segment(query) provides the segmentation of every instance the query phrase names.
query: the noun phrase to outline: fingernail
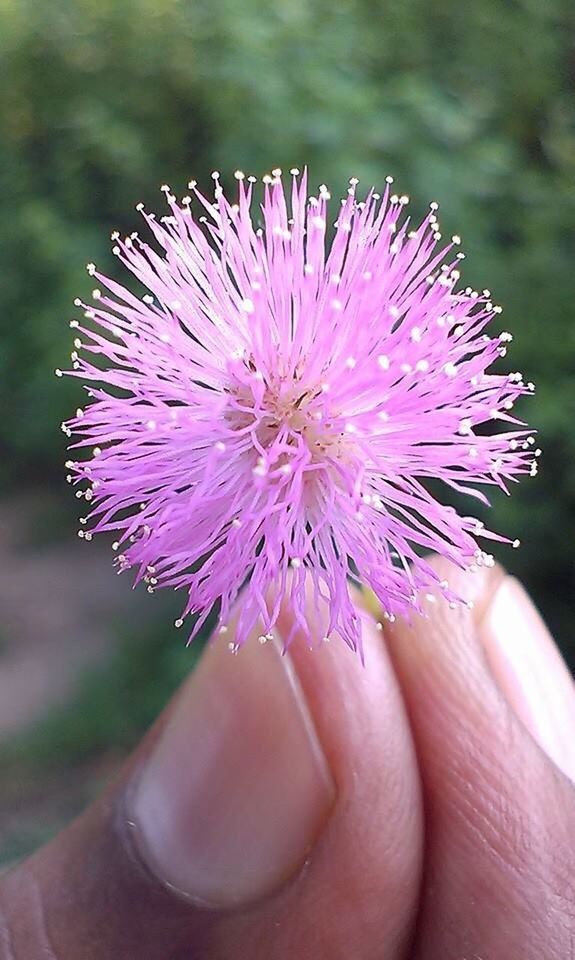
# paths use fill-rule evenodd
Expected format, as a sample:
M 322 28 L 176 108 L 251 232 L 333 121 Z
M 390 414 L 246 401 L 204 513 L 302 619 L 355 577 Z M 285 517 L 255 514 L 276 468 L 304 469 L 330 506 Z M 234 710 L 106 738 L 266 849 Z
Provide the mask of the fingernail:
M 290 879 L 303 865 L 330 812 L 335 796 L 334 784 L 309 711 L 288 654 L 283 656 L 276 642 L 260 645 L 255 637 L 234 656 L 220 637 L 208 649 L 179 697 L 173 712 L 132 793 L 130 815 L 141 854 L 152 871 L 165 883 L 198 902 L 219 907 L 238 906 L 264 897 Z
M 479 628 L 489 664 L 496 681 L 512 707 L 544 751 L 571 780 L 575 781 L 575 685 L 557 647 L 536 608 L 518 581 L 507 576 L 496 592 Z

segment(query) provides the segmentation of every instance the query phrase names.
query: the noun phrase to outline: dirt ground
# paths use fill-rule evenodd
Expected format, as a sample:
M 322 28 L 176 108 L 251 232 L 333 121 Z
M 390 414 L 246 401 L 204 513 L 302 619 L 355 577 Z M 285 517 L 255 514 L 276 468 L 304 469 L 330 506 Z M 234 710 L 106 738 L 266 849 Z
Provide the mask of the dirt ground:
M 113 624 L 142 620 L 142 597 L 131 591 L 127 577 L 118 577 L 113 569 L 111 549 L 105 544 L 83 542 L 76 537 L 71 512 L 63 509 L 60 501 L 43 495 L 39 498 L 31 495 L 0 503 L 0 746 L 40 722 L 50 708 L 64 702 L 72 695 L 78 677 L 107 657 L 118 633 Z M 0 770 L 0 861 L 4 863 L 28 851 L 73 815 L 112 772 L 119 759 L 111 756 L 63 774 L 16 770 Z
M 42 545 L 42 532 L 37 526 L 50 512 L 50 500 L 40 503 L 32 496 L 0 503 L 0 740 L 19 732 L 39 719 L 49 707 L 69 696 L 79 673 L 105 658 L 115 637 L 110 625 L 117 619 L 141 616 L 141 602 L 131 590 L 126 577 L 118 577 L 113 567 L 111 550 L 104 544 L 83 542 L 71 531 L 61 539 Z

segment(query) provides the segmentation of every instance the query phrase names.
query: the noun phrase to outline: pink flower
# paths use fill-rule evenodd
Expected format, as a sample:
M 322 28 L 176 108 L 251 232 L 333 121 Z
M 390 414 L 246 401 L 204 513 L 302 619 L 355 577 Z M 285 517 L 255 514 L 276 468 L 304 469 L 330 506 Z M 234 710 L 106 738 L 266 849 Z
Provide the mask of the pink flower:
M 306 176 L 292 170 L 291 189 L 285 190 L 278 170 L 265 179 L 263 206 L 252 211 L 252 179 L 238 172 L 238 199 L 230 204 L 215 173 L 215 200 L 206 199 L 196 188 L 180 202 L 164 187 L 170 213 L 161 220 L 141 209 L 152 241 L 115 235 L 114 252 L 146 291 L 143 297 L 88 267 L 103 289 L 93 291 L 94 306 L 83 305 L 87 322 L 79 324 L 72 373 L 88 383 L 89 404 L 63 427 L 79 448 L 91 448 L 91 459 L 68 462 L 71 482 L 86 481 L 90 513 L 79 535 L 115 531 L 119 567 L 136 569 L 136 581 L 186 590 L 184 616 L 196 614 L 192 637 L 215 604 L 223 633 L 236 596 L 245 586 L 234 644 L 241 645 L 259 621 L 263 640 L 273 631 L 283 599 L 289 598 L 297 627 L 310 641 L 309 604 L 323 619 L 321 636 L 339 635 L 353 648 L 359 648 L 360 624 L 348 589 L 352 580 L 372 588 L 389 619 L 416 607 L 420 590 L 440 589 L 452 603 L 458 601 L 420 554 L 432 550 L 465 567 L 494 562 L 477 544 L 477 537 L 509 541 L 438 501 L 427 486 L 434 480 L 488 503 L 478 484 L 501 487 L 536 470 L 531 434 L 511 412 L 517 397 L 534 389 L 519 375 L 486 372 L 505 351 L 510 334 L 484 332 L 500 310 L 488 294 L 460 288 L 458 237 L 441 244 L 435 203 L 422 223 L 413 228 L 403 212 L 408 198 L 395 196 L 389 177 L 383 197 L 372 191 L 359 202 L 354 181 L 338 209 L 333 242 L 327 188 L 307 200 Z

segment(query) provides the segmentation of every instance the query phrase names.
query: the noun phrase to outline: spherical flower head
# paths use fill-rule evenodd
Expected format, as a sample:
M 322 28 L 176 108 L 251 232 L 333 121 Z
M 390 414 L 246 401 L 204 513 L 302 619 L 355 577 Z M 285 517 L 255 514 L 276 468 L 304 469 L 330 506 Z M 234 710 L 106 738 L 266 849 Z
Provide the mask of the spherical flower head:
M 86 382 L 89 401 L 63 428 L 86 457 L 68 462 L 69 478 L 91 505 L 80 536 L 113 531 L 120 569 L 132 568 L 152 593 L 159 585 L 183 589 L 187 596 L 179 626 L 189 614 L 192 637 L 213 608 L 224 633 L 237 594 L 244 590 L 233 642 L 237 649 L 257 626 L 263 640 L 272 635 L 282 604 L 288 602 L 294 614 L 292 634 L 323 639 L 338 635 L 354 649 L 360 648 L 360 621 L 349 591 L 354 580 L 370 587 L 389 620 L 420 606 L 422 591 L 442 591 L 452 604 L 458 600 L 422 556 L 436 551 L 464 569 L 494 562 L 477 538 L 505 539 L 435 498 L 430 480 L 487 503 L 484 487 L 501 487 L 536 470 L 531 432 L 511 412 L 518 397 L 532 389 L 518 373 L 487 372 L 506 349 L 510 334 L 485 332 L 500 311 L 487 292 L 460 286 L 458 238 L 442 242 L 435 205 L 417 227 L 405 216 L 406 197 L 394 195 L 390 177 L 382 197 L 373 191 L 360 201 L 354 179 L 334 218 L 326 186 L 308 199 L 306 177 L 293 170 L 287 188 L 278 170 L 264 180 L 263 204 L 252 203 L 253 180 L 237 172 L 238 194 L 234 204 L 227 199 L 216 175 L 213 201 L 192 185 L 180 203 L 165 186 L 168 214 L 159 220 L 140 205 L 148 236 L 113 237 L 115 254 L 136 279 L 138 293 L 88 267 L 99 284 L 77 327 L 72 374 Z

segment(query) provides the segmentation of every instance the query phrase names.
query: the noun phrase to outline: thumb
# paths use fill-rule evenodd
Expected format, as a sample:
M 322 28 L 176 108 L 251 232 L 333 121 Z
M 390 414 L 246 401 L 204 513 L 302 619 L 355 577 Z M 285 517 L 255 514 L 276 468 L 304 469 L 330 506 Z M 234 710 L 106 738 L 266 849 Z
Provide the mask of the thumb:
M 282 657 L 277 641 L 260 646 L 255 637 L 233 657 L 227 648 L 229 637 L 219 637 L 207 649 L 197 669 L 142 744 L 116 784 L 64 833 L 0 880 L 0 908 L 4 915 L 4 944 L 0 920 L 0 958 L 57 957 L 61 960 L 171 960 L 175 958 L 270 957 L 290 957 L 300 937 L 298 957 L 339 956 L 344 948 L 357 957 L 370 956 L 382 938 L 391 959 L 409 934 L 414 915 L 421 850 L 418 783 L 411 739 L 395 677 L 377 632 L 366 626 L 368 667 L 364 670 L 350 650 L 335 643 L 313 654 L 303 649 Z M 378 918 L 373 903 L 385 903 L 385 917 Z

